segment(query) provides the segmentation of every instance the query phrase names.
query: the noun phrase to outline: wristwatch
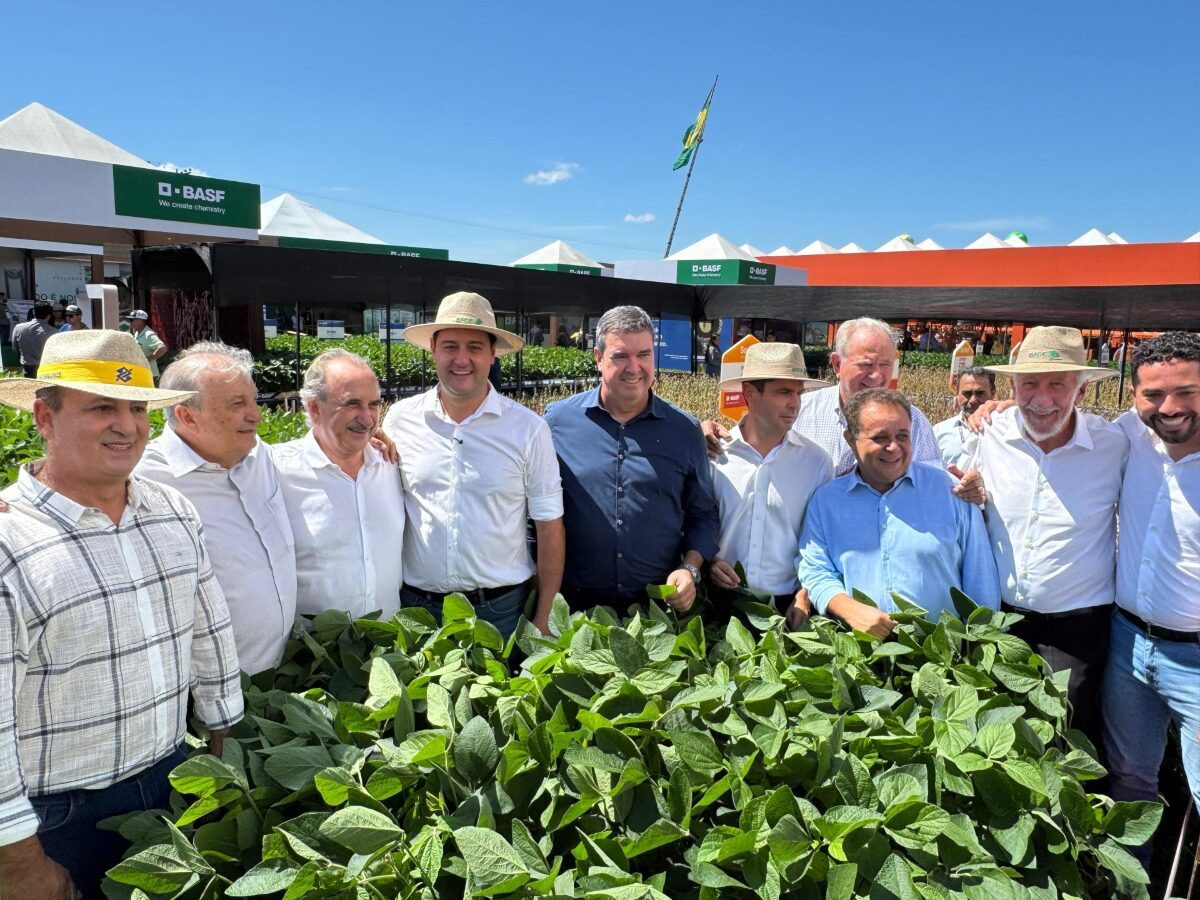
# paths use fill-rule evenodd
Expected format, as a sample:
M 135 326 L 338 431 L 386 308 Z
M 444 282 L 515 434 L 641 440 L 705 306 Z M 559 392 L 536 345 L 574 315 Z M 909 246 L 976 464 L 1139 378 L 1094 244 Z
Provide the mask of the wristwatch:
M 701 574 L 699 569 L 690 563 L 684 562 L 681 567 L 689 572 L 693 579 L 693 582 L 698 584 L 701 579 Z

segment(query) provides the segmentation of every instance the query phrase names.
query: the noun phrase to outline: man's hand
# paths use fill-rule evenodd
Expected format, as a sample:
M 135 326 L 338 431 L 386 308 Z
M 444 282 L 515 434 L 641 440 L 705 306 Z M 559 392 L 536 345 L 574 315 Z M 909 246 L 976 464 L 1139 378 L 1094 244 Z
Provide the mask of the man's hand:
M 806 623 L 812 614 L 812 607 L 808 592 L 803 586 L 796 591 L 793 603 L 788 609 L 785 616 L 785 622 L 790 630 L 796 630 Z
M 971 469 L 965 474 L 955 466 L 947 466 L 949 473 L 959 479 L 959 483 L 952 488 L 952 493 L 960 500 L 975 505 L 980 505 L 987 502 L 988 496 L 981 472 L 977 469 Z
M 222 756 L 224 742 L 230 731 L 230 727 L 209 731 L 208 746 L 210 754 L 219 758 Z
M 534 615 L 532 623 L 540 632 L 543 636 L 550 637 L 549 623 L 550 607 L 543 609 L 539 606 Z
M 706 440 L 708 456 L 713 459 L 722 452 L 722 442 L 730 439 L 730 433 L 714 420 L 703 420 L 701 424 L 701 429 Z
M 80 896 L 67 870 L 45 854 L 37 837 L 33 836 L 0 848 L 0 897 L 8 900 L 71 900 Z
M 887 638 L 897 624 L 888 614 L 876 608 L 860 602 L 845 594 L 839 594 L 830 600 L 827 609 L 838 616 L 852 629 L 869 634 L 882 640 Z
M 381 453 L 390 464 L 398 464 L 399 460 L 399 455 L 395 444 L 389 436 L 380 428 L 376 428 L 372 435 L 370 442 L 371 446 Z
M 690 610 L 696 600 L 696 586 L 691 573 L 686 569 L 681 568 L 673 571 L 667 576 L 666 583 L 676 587 L 676 592 L 665 601 L 666 605 L 678 613 L 685 613 Z
M 740 586 L 740 579 L 732 566 L 718 557 L 713 559 L 710 569 L 710 580 L 716 587 L 728 590 L 734 589 Z
M 982 434 L 987 426 L 991 424 L 993 414 L 1003 411 L 1016 404 L 1013 399 L 1000 401 L 994 400 L 987 401 L 966 419 L 967 430 L 977 434 Z

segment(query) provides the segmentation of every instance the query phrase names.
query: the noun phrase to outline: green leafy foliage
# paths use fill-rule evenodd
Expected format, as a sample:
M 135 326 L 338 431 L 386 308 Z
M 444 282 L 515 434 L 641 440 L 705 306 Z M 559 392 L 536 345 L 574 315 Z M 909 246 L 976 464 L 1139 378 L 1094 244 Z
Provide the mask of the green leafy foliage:
M 281 667 L 244 682 L 247 717 L 235 727 L 220 761 L 200 754 L 175 769 L 170 823 L 147 812 L 124 818 L 119 829 L 135 843 L 105 885 L 110 896 L 459 897 L 731 898 L 752 897 L 1080 897 L 1100 889 L 1137 897 L 1146 877 L 1129 850 L 1151 837 L 1161 811 L 1156 804 L 1115 803 L 1086 789 L 1102 772 L 1084 738 L 1064 730 L 1064 685 L 1026 645 L 1003 631 L 1015 618 L 955 597 L 964 622 L 945 614 L 934 624 L 915 610 L 900 612 L 894 638 L 884 642 L 848 633 L 819 617 L 804 631 L 788 632 L 772 609 L 745 599 L 727 624 L 678 619 L 655 604 L 621 621 L 604 609 L 574 614 L 556 597 L 547 638 L 525 623 L 506 645 L 460 594 L 449 596 L 440 628 L 425 610 L 405 609 L 388 623 L 324 612 L 291 642 Z

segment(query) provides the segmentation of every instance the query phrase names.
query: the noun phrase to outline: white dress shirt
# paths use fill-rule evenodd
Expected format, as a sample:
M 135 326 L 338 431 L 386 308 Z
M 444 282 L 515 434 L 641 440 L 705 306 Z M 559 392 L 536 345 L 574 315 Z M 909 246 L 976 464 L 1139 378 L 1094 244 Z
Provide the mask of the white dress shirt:
M 789 431 L 784 440 L 764 457 L 744 439 L 739 425 L 734 427 L 722 453 L 711 462 L 714 486 L 720 509 L 720 530 L 718 556 L 730 564 L 742 562 L 748 586 L 777 595 L 794 592 L 798 584 L 796 564 L 800 533 L 809 500 L 818 487 L 833 479 L 832 463 L 822 448 L 794 431 Z
M 461 423 L 454 422 L 444 411 L 436 388 L 394 404 L 386 415 L 382 428 L 398 447 L 406 513 L 403 547 L 405 583 L 426 591 L 445 592 L 515 585 L 527 581 L 535 571 L 526 542 L 527 518 L 549 522 L 563 517 L 563 504 L 559 467 L 548 426 L 536 413 L 491 389 L 478 409 Z
M 804 395 L 799 414 L 793 426 L 794 431 L 819 445 L 832 459 L 835 475 L 842 475 L 854 468 L 856 461 L 853 451 L 845 439 L 846 421 L 840 402 L 839 385 L 835 384 Z M 917 407 L 913 405 L 911 436 L 914 462 L 927 462 L 941 465 L 942 457 L 931 425 L 926 417 Z
M 947 466 L 955 463 L 962 454 L 964 440 L 968 433 L 963 415 L 959 412 L 933 426 L 933 431 L 941 456 L 943 464 Z
M 968 435 L 959 467 L 980 468 L 989 496 L 985 514 L 1000 577 L 1003 602 L 1042 613 L 1063 612 L 1113 602 L 1115 574 L 1115 515 L 1130 444 L 1121 429 L 1097 416 L 1075 410 L 1075 430 L 1067 444 L 1046 454 L 1024 434 L 1019 408 L 1013 407 L 994 416 L 984 435 Z
M 1120 499 L 1120 537 L 1118 553 L 1116 603 L 1151 624 L 1180 631 L 1200 632 L 1200 451 L 1174 462 L 1166 452 L 1162 440 L 1130 410 L 1115 421 L 1130 440 L 1130 452 Z
M 276 468 L 265 445 L 259 440 L 247 456 L 230 469 L 205 461 L 168 426 L 159 437 L 149 443 L 135 472 L 142 477 L 175 487 L 195 505 L 205 529 L 205 538 L 214 570 L 225 595 L 233 625 L 239 661 L 244 671 L 254 674 L 279 664 L 295 619 L 297 583 L 294 544 Z
M 296 612 L 313 615 L 328 609 L 343 609 L 356 618 L 381 609 L 383 620 L 390 619 L 399 608 L 399 593 L 402 581 L 402 555 L 395 539 L 403 530 L 404 509 L 399 470 L 372 446 L 365 447 L 364 464 L 353 479 L 325 455 L 311 431 L 305 437 L 269 448 L 278 472 L 295 545 L 298 586 Z

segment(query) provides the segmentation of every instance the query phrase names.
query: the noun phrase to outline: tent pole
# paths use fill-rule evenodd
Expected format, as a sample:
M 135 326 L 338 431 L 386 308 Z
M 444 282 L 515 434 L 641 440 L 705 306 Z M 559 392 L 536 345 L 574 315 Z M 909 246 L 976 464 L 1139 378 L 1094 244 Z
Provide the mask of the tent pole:
M 302 388 L 301 375 L 301 341 L 300 304 L 298 299 L 295 304 L 295 320 L 294 324 L 296 337 L 295 344 L 295 388 L 298 392 Z

